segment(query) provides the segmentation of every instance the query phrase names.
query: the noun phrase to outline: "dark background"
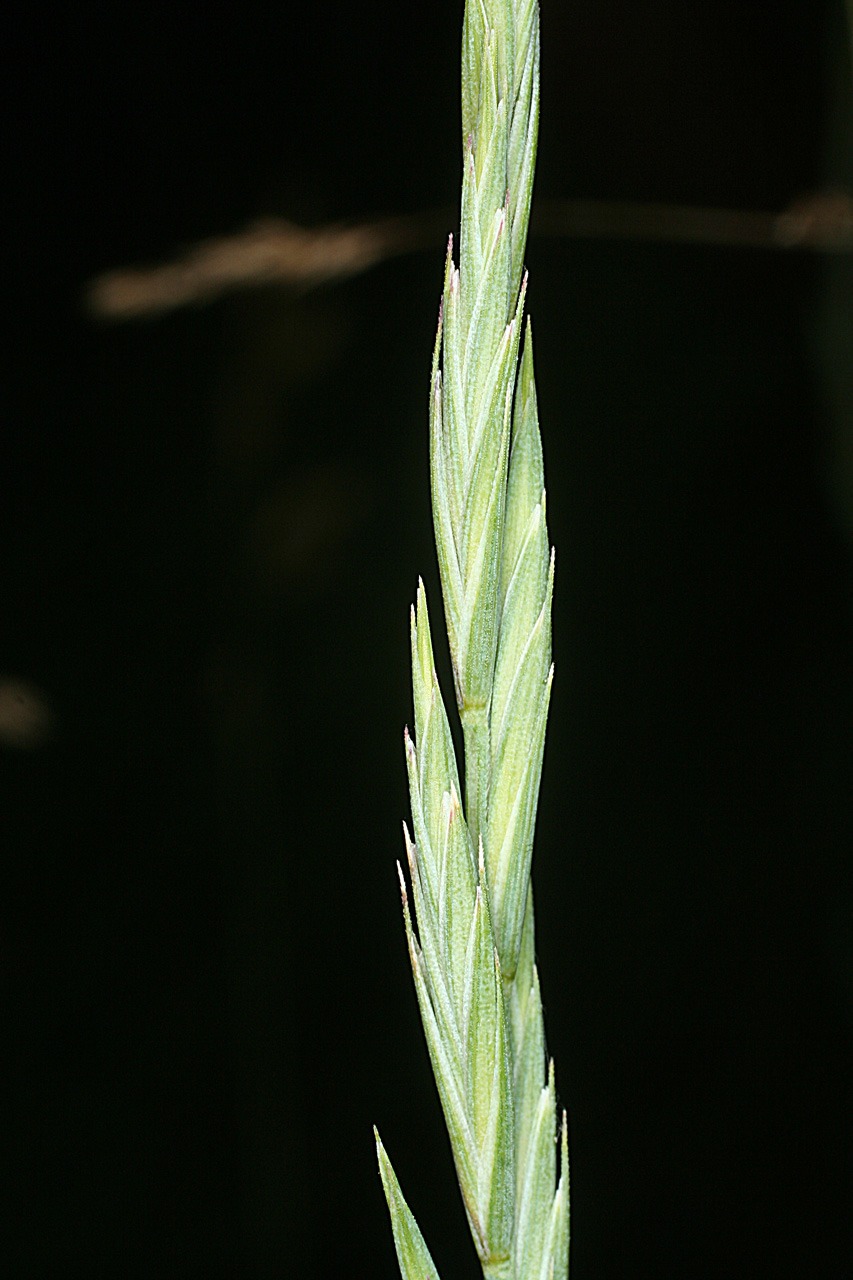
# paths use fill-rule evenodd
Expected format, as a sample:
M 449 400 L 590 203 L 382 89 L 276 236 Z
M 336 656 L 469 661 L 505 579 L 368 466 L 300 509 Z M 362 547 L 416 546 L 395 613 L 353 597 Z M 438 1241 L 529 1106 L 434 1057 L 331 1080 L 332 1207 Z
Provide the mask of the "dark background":
M 394 872 L 407 800 L 400 731 L 409 714 L 407 610 L 420 572 L 438 604 L 428 502 L 426 388 L 445 246 L 389 262 L 352 281 L 300 296 L 270 286 L 131 325 L 93 321 L 81 301 L 87 281 L 108 268 L 159 259 L 267 213 L 311 224 L 455 206 L 459 184 L 458 67 L 461 2 L 260 6 L 250 0 L 227 13 L 181 3 L 18 13 L 3 36 L 10 88 L 0 478 L 0 677 L 27 681 L 45 710 L 41 737 L 0 747 L 0 803 L 5 1164 L 3 1274 L 21 1279 L 397 1275 L 370 1127 L 376 1121 L 444 1280 L 477 1275 L 417 1018 Z M 848 1277 L 851 1261 L 853 598 L 853 278 L 848 261 L 815 254 L 549 237 L 528 250 L 552 538 L 557 547 L 556 673 L 537 842 L 538 944 L 550 1047 L 571 1125 L 574 1277 Z M 732 0 L 543 2 L 543 118 L 537 194 L 779 210 L 804 193 L 850 180 L 849 44 L 841 4 Z

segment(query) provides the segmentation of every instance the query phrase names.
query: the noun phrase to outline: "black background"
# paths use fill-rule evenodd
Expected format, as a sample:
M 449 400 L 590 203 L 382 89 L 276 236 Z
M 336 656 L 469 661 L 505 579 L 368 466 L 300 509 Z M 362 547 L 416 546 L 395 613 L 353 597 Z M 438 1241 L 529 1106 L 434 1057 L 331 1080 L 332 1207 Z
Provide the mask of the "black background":
M 92 321 L 81 302 L 87 280 L 112 266 L 156 260 L 266 214 L 314 224 L 455 206 L 459 187 L 458 2 L 269 6 L 248 2 L 227 11 L 180 3 L 17 13 L 4 37 L 9 97 L 0 548 L 0 674 L 30 681 L 50 706 L 53 730 L 39 746 L 0 748 L 2 963 L 9 1172 L 2 1249 L 9 1277 L 268 1277 L 397 1274 L 370 1129 L 376 1121 L 444 1280 L 477 1274 L 417 1018 L 393 868 L 408 807 L 400 730 L 410 714 L 407 611 L 420 572 L 438 609 L 428 498 L 426 391 L 444 244 L 301 298 L 271 287 L 125 326 Z M 845 316 L 853 314 L 850 267 L 808 254 L 555 238 L 531 240 L 528 254 L 552 540 L 557 544 L 556 669 L 534 872 L 547 1033 L 572 1131 L 573 1277 L 838 1277 L 850 1275 L 853 1001 L 851 506 L 843 494 L 853 415 Z M 848 175 L 849 51 L 840 4 L 732 0 L 543 2 L 542 128 L 536 194 L 770 209 Z

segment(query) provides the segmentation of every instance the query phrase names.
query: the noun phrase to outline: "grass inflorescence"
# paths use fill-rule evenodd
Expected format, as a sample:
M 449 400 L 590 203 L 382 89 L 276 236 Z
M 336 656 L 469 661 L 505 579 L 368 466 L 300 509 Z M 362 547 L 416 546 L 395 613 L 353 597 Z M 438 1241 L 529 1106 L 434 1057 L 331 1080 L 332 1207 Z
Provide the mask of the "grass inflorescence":
M 529 320 L 521 344 L 526 284 L 523 268 L 537 140 L 539 95 L 539 15 L 536 0 L 467 0 L 462 62 L 463 177 L 458 267 L 449 244 L 431 380 L 430 449 L 434 525 L 456 702 L 464 738 L 464 800 L 448 718 L 436 675 L 426 595 L 420 584 L 411 622 L 414 736 L 405 735 L 413 830 L 404 829 L 409 885 L 400 869 L 406 935 L 420 1012 L 473 1240 L 486 1280 L 564 1280 L 568 1269 L 569 1204 L 566 1118 L 558 1125 L 553 1064 L 546 1061 L 541 999 L 535 957 L 530 866 L 551 683 L 551 607 L 555 563 L 547 535 L 544 478 Z M 377 1134 L 379 1162 L 403 1280 L 438 1280 L 436 1269 Z

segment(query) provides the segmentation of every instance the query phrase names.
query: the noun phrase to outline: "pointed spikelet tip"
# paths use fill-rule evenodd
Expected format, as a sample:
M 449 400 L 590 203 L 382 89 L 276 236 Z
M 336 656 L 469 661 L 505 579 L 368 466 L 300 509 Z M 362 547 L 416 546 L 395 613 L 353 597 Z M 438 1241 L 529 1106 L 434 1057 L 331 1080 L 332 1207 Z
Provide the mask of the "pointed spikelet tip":
M 407 890 L 404 876 L 400 862 L 397 860 L 396 864 L 400 886 L 402 900 L 404 907 L 407 905 Z

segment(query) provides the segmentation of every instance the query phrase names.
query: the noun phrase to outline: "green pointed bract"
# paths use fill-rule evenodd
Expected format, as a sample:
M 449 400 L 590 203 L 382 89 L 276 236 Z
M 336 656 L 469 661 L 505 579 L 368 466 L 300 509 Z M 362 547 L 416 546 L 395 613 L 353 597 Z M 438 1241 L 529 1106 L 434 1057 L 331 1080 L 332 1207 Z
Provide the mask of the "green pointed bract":
M 544 473 L 533 364 L 532 328 L 528 317 L 516 391 L 513 421 L 512 446 L 507 486 L 501 591 L 503 605 L 523 545 L 529 534 L 531 520 L 537 506 L 542 506 L 544 515 Z M 544 583 L 544 574 L 547 570 L 547 536 L 543 523 L 541 531 L 546 563 L 540 564 L 540 583 Z
M 560 1280 L 567 1275 L 568 1267 L 570 1235 L 569 1188 L 569 1170 L 567 1128 L 566 1116 L 564 1111 L 561 1131 L 560 1154 L 560 1178 L 552 1206 L 542 1264 L 538 1280 Z
M 439 1280 L 438 1274 L 417 1223 L 404 1199 L 396 1176 L 379 1137 L 378 1131 L 374 1130 L 380 1173 L 391 1217 L 394 1240 L 401 1273 L 403 1280 Z
M 438 923 L 444 949 L 444 965 L 449 977 L 451 992 L 458 1011 L 463 1007 L 465 966 L 470 930 L 470 903 L 476 896 L 476 881 L 471 858 L 470 840 L 457 794 L 454 791 L 443 800 L 443 854 Z
M 532 1276 L 541 1274 L 542 1266 L 549 1243 L 549 1235 L 555 1194 L 556 1156 L 555 1133 L 555 1095 L 554 1074 L 552 1062 L 547 1084 L 542 1088 L 529 1134 L 523 1167 L 520 1174 L 518 1217 L 516 1240 L 516 1275 Z
M 476 1227 L 481 1237 L 479 1243 L 481 1260 L 494 1266 L 508 1259 L 511 1251 L 514 1216 L 514 1133 L 511 1080 L 502 986 L 485 891 L 483 863 L 465 961 L 465 984 L 463 1014 L 468 1065 L 469 1103 L 473 1129 L 478 1141 L 480 1181 Z
M 490 789 L 488 835 L 490 851 L 490 878 L 493 888 L 499 945 L 508 979 L 514 977 L 527 897 L 536 811 L 543 758 L 546 723 L 554 668 L 549 671 L 543 686 L 539 681 L 532 645 L 537 642 L 535 636 L 526 656 L 531 661 L 520 664 L 514 713 L 526 713 L 533 730 L 524 736 L 506 732 L 495 755 Z
M 463 177 L 458 267 L 449 241 L 430 384 L 430 464 L 434 526 L 456 703 L 465 741 L 464 806 L 451 729 L 437 678 L 426 596 L 421 582 L 410 622 L 415 736 L 404 735 L 413 826 L 404 836 L 414 918 L 402 869 L 400 879 L 406 937 L 423 1027 L 471 1234 L 486 1280 L 565 1280 L 568 1262 L 568 1156 L 564 1118 L 558 1178 L 554 1065 L 547 1070 L 530 875 L 534 831 L 552 681 L 551 628 L 554 558 L 549 544 L 530 323 L 518 365 L 527 285 L 523 267 L 538 130 L 539 84 L 539 18 L 536 0 L 467 0 L 462 59 Z M 379 1158 L 404 1280 L 433 1280 L 435 1269 L 380 1144 Z
M 429 982 L 425 954 L 414 935 L 403 877 L 400 870 L 405 925 L 410 957 L 425 1036 L 452 1149 L 461 1191 L 470 1218 L 472 1205 L 476 1211 L 478 1199 L 478 1164 L 475 1140 L 469 1123 L 466 1084 L 462 1045 L 458 1037 L 458 1026 L 447 993 L 446 985 L 438 974 L 432 973 L 433 983 Z
M 517 289 L 521 277 L 529 222 L 538 134 L 540 84 L 539 79 L 539 38 L 538 7 L 530 6 L 532 18 L 527 30 L 525 62 L 520 74 L 519 93 L 512 116 L 508 160 L 508 184 L 510 193 L 512 249 L 512 286 Z
M 508 296 L 510 287 L 510 274 L 512 217 L 509 212 L 507 163 L 509 138 L 506 104 L 500 101 L 495 108 L 488 143 L 474 151 L 473 141 L 466 148 L 466 172 L 463 180 L 469 191 L 462 196 L 469 202 L 473 213 L 470 240 L 460 237 L 460 260 L 464 267 L 462 283 L 467 294 L 476 293 L 480 286 L 484 261 L 494 229 L 494 220 L 498 213 L 506 212 L 504 231 L 510 239 L 510 256 L 507 260 L 505 284 Z M 473 253 L 472 261 L 466 260 L 469 246 Z
M 417 599 L 417 608 L 412 610 L 411 626 L 412 667 L 417 750 L 406 733 L 405 738 L 415 834 L 430 890 L 431 901 L 437 906 L 441 851 L 444 837 L 442 810 L 445 795 L 460 795 L 459 776 L 451 733 L 435 670 L 426 594 L 420 582 Z M 473 868 L 473 848 L 468 856 Z
M 521 949 L 515 978 L 510 981 L 504 980 L 505 999 L 507 1004 L 513 1063 L 513 1092 L 514 1096 L 518 1176 L 523 1177 L 528 1136 L 545 1078 L 545 1043 L 539 980 L 533 958 L 534 928 L 532 894 L 528 893 Z

